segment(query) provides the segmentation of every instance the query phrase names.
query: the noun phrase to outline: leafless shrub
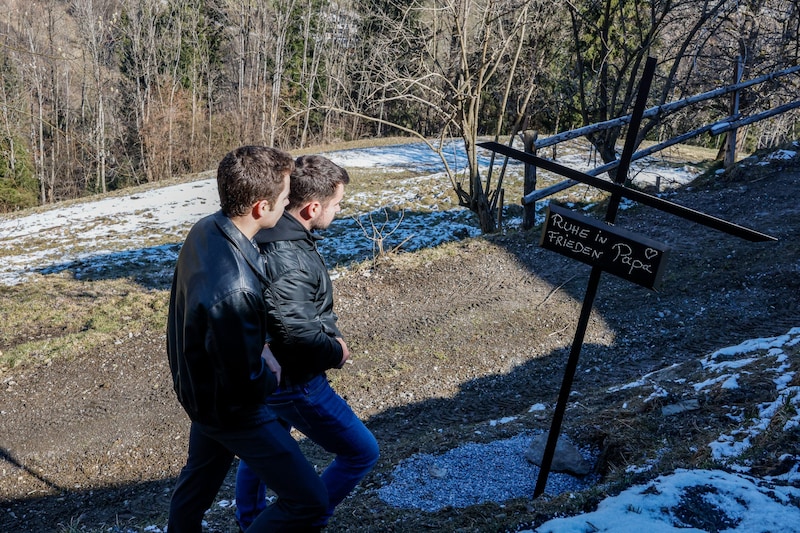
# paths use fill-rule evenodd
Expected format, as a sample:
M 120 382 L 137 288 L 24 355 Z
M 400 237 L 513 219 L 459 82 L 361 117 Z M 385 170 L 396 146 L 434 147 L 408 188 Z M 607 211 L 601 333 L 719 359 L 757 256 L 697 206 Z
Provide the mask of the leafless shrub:
M 387 249 L 386 244 L 388 238 L 398 230 L 404 218 L 405 211 L 401 210 L 399 217 L 390 228 L 391 219 L 388 210 L 384 207 L 384 221 L 376 223 L 372 213 L 368 214 L 369 223 L 369 227 L 365 227 L 365 225 L 359 217 L 352 217 L 359 226 L 366 237 L 372 242 L 373 260 L 373 264 L 385 256 L 398 252 L 402 247 L 414 235 L 410 235 L 397 245 Z

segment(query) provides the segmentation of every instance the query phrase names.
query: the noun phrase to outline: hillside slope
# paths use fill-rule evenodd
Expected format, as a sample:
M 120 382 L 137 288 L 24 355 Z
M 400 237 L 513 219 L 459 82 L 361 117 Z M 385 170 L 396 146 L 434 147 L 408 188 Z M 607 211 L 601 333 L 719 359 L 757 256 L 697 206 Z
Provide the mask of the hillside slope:
M 353 354 L 353 364 L 330 374 L 334 387 L 349 400 L 381 442 L 382 458 L 354 497 L 345 502 L 332 521 L 329 531 L 498 531 L 541 522 L 556 514 L 591 510 L 603 496 L 660 473 L 714 464 L 708 444 L 734 427 L 723 406 L 739 405 L 743 412 L 776 397 L 771 375 L 755 373 L 741 388 L 698 393 L 685 383 L 698 381 L 698 360 L 711 352 L 752 338 L 781 335 L 800 324 L 800 205 L 800 163 L 797 158 L 764 166 L 746 165 L 729 174 L 676 191 L 668 199 L 777 237 L 776 243 L 750 243 L 649 208 L 637 207 L 620 212 L 617 225 L 670 245 L 672 249 L 661 291 L 653 292 L 604 274 L 584 344 L 563 431 L 580 444 L 597 448 L 600 485 L 585 494 L 473 506 L 430 513 L 392 508 L 380 500 L 376 489 L 388 481 L 396 464 L 418 452 L 439 453 L 467 442 L 486 442 L 532 429 L 547 431 L 586 285 L 589 267 L 537 247 L 537 232 L 470 239 L 411 254 L 394 255 L 349 271 L 334 282 L 340 323 Z M 128 331 L 123 323 L 114 339 L 70 358 L 54 358 L 2 370 L 1 410 L 3 467 L 0 473 L 0 531 L 153 531 L 164 524 L 170 490 L 185 458 L 188 423 L 171 390 L 162 328 Z M 778 474 L 794 468 L 800 458 L 800 438 L 797 429 L 764 431 L 747 462 L 755 474 Z M 55 298 L 91 300 L 119 287 L 65 279 Z M 233 498 L 230 477 L 208 519 L 209 531 L 234 532 L 233 511 L 224 504 Z M 656 371 L 667 394 L 647 402 L 641 390 L 620 387 Z M 663 417 L 659 407 L 694 397 L 700 408 L 676 417 Z M 321 466 L 329 459 L 322 451 L 303 444 L 310 459 Z M 787 363 L 797 387 L 800 362 L 796 351 Z M 30 335 L 39 335 L 49 325 L 32 323 Z M 517 417 L 512 424 L 489 424 L 504 417 Z M 534 403 L 548 406 L 545 411 L 528 411 Z M 627 466 L 649 465 L 632 475 Z M 166 291 L 156 291 L 156 298 L 166 301 Z

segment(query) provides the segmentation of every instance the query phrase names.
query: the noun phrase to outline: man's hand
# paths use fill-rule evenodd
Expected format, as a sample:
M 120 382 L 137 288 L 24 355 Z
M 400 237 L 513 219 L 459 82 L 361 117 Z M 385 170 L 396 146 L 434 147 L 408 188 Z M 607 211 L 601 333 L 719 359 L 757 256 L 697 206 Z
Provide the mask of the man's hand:
M 281 367 L 272 353 L 270 349 L 268 344 L 265 344 L 261 354 L 262 360 L 263 358 L 268 368 L 275 374 L 278 384 L 280 384 L 281 378 Z
M 350 356 L 349 350 L 344 340 L 339 337 L 335 337 L 342 347 L 343 354 L 342 359 L 338 366 L 335 368 L 341 369 L 348 360 Z

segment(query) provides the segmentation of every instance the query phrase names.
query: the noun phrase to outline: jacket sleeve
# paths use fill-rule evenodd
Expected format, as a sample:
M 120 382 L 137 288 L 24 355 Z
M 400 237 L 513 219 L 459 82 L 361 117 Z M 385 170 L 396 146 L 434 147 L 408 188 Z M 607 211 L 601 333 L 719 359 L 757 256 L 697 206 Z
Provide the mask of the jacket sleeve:
M 295 253 L 284 249 L 280 261 L 272 261 L 271 266 L 279 265 L 279 271 L 271 270 L 269 287 L 265 294 L 268 317 L 268 330 L 273 340 L 271 347 L 287 376 L 297 376 L 320 373 L 339 366 L 343 355 L 341 346 L 336 339 L 340 334 L 333 320 L 321 316 L 321 311 L 318 307 L 321 296 L 318 292 L 322 290 L 318 272 L 305 266 L 301 261 L 291 257 Z M 331 311 L 330 316 L 335 317 Z
M 246 406 L 261 402 L 278 387 L 276 378 L 261 356 L 264 345 L 264 330 L 265 310 L 262 295 L 240 289 L 231 293 L 217 303 L 209 310 L 207 336 L 205 340 L 207 353 L 213 358 L 217 394 L 228 399 L 229 404 Z

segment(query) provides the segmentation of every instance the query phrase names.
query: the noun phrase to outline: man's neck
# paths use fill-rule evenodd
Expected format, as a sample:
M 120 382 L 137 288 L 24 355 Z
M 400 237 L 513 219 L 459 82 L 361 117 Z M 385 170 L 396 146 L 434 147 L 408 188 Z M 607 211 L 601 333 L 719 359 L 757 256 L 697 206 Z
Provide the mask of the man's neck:
M 252 240 L 260 228 L 256 222 L 252 217 L 246 215 L 229 217 L 232 222 L 248 240 Z
M 311 231 L 311 221 L 303 218 L 300 213 L 300 209 L 295 209 L 291 210 L 287 210 L 286 212 L 301 224 L 306 230 Z

